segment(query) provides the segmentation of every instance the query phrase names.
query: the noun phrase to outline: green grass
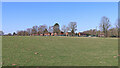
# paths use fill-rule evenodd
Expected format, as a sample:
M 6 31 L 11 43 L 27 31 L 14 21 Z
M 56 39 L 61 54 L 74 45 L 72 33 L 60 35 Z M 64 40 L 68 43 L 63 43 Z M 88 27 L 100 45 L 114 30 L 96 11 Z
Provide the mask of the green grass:
M 25 36 L 21 37 L 15 36 L 17 37 L 3 37 L 2 40 L 2 47 L 3 55 L 2 53 L 3 66 L 12 66 L 12 64 L 15 64 L 19 66 L 117 66 L 118 64 L 118 57 L 114 57 L 118 55 L 118 39 L 112 38 L 114 39 L 108 38 L 90 38 L 72 37 L 47 37 L 33 36 L 29 37 Z M 38 54 L 35 54 L 35 52 L 38 52 Z

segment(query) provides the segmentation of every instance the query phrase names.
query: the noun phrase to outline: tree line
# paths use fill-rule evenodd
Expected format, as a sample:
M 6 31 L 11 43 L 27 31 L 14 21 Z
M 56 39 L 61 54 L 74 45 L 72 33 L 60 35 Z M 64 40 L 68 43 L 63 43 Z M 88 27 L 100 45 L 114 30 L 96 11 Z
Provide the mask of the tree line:
M 115 28 L 114 26 L 113 29 L 109 18 L 105 16 L 104 15 L 101 19 L 101 21 L 99 25 L 99 30 L 95 29 L 92 29 L 82 32 L 90 35 L 94 35 L 98 36 L 102 34 L 104 34 L 105 37 L 120 37 L 120 22 L 119 18 L 115 24 Z
M 60 31 L 60 25 L 57 23 L 56 23 L 52 26 L 47 27 L 47 25 L 43 25 L 37 26 L 38 25 L 31 27 L 33 28 L 28 28 L 25 30 L 17 31 L 17 33 L 14 32 L 13 35 L 24 36 L 29 36 L 34 34 L 41 35 L 39 34 L 44 34 L 49 32 L 50 33 L 55 33 L 60 34 L 61 32 L 65 33 L 69 31 L 69 32 L 74 33 L 75 33 L 75 32 L 77 29 L 77 23 L 75 22 L 71 22 L 67 25 L 69 26 L 63 25 Z M 12 34 L 11 33 L 11 35 L 12 35 Z
M 10 36 L 10 35 L 25 36 L 29 36 L 35 34 L 39 35 L 40 34 L 49 33 L 47 32 L 51 33 L 55 33 L 59 34 L 61 32 L 65 33 L 68 32 L 72 32 L 70 33 L 75 34 L 75 32 L 77 29 L 77 23 L 75 22 L 70 22 L 67 26 L 65 25 L 62 26 L 60 31 L 60 25 L 57 23 L 56 22 L 53 26 L 49 26 L 49 27 L 46 25 L 42 25 L 36 26 L 38 25 L 31 27 L 33 28 L 28 28 L 25 30 L 16 31 L 18 32 L 16 33 L 14 32 L 13 34 L 9 33 L 8 35 Z M 81 32 L 88 35 L 93 35 L 98 36 L 102 34 L 106 37 L 120 37 L 120 21 L 118 18 L 116 25 L 115 23 L 115 27 L 111 28 L 111 26 L 112 26 L 109 18 L 105 16 L 104 15 L 101 19 L 101 21 L 99 25 L 97 26 L 99 26 L 99 30 L 95 29 L 91 29 L 86 31 Z M 76 35 L 78 34 L 77 32 Z

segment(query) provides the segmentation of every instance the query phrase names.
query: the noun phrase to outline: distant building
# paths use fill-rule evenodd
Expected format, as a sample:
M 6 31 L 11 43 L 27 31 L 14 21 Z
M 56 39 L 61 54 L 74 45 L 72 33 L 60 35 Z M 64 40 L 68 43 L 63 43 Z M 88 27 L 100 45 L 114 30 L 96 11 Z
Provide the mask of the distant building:
M 75 34 L 76 33 L 66 32 L 66 36 L 74 36 Z
M 49 37 L 51 33 L 48 33 L 48 35 Z
M 42 32 L 40 35 L 41 36 L 43 36 Z
M 51 36 L 54 36 L 54 33 L 51 33 Z
M 55 33 L 54 32 L 54 36 L 57 36 L 59 34 Z
M 88 34 L 81 32 L 80 33 L 79 31 L 78 36 L 87 36 Z
M 81 36 L 81 33 L 79 31 L 78 36 Z
M 45 32 L 44 35 L 45 36 L 50 36 L 50 33 L 49 32 Z
M 61 36 L 65 35 L 64 32 L 61 31 L 60 34 Z

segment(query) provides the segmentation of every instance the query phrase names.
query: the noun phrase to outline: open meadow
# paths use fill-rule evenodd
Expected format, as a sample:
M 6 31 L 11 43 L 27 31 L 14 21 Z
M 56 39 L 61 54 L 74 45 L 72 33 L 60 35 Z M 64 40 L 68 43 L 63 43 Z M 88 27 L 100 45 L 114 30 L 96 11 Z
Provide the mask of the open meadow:
M 92 38 L 74 37 L 70 37 L 52 36 L 54 37 L 50 36 L 51 37 L 47 36 L 3 36 L 2 39 L 2 56 L 3 66 L 10 66 L 14 65 L 21 66 L 117 66 L 118 64 L 118 39 L 116 38 Z

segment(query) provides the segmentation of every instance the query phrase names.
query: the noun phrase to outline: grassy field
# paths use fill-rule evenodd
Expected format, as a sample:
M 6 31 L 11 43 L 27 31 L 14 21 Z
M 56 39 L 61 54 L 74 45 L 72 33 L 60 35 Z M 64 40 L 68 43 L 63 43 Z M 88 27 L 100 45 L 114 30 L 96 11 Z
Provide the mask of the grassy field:
M 17 37 L 18 36 L 14 37 L 3 37 L 2 40 L 2 47 L 3 55 L 2 53 L 3 66 L 10 66 L 14 65 L 23 66 L 117 66 L 118 64 L 118 55 L 117 57 L 118 51 L 118 40 L 114 38 L 91 38 L 73 37 L 46 37 L 34 36 L 28 37 L 30 36 Z

